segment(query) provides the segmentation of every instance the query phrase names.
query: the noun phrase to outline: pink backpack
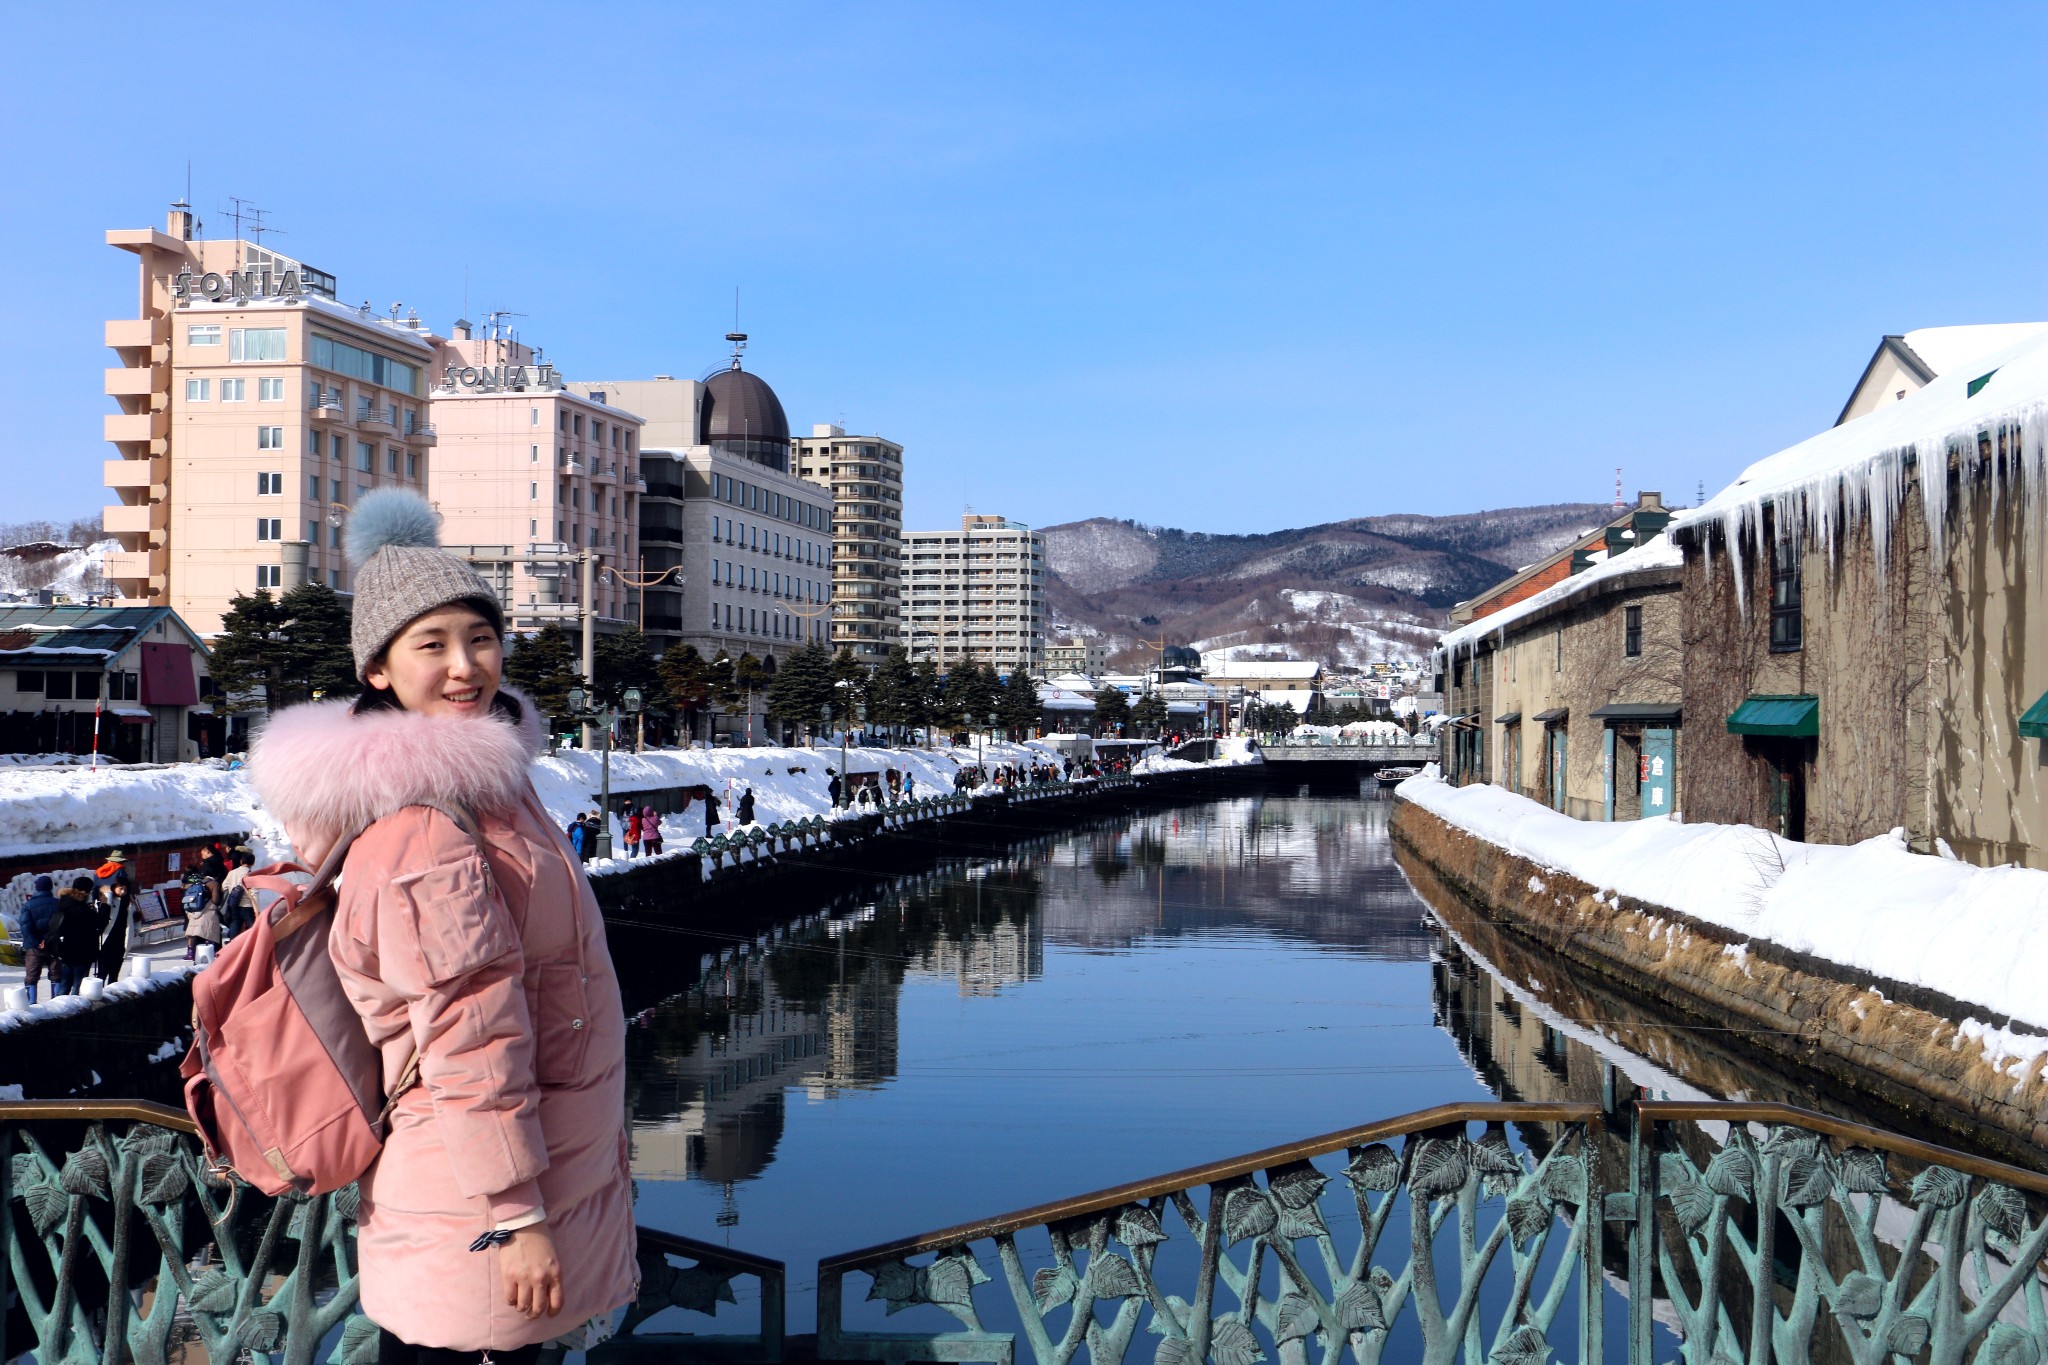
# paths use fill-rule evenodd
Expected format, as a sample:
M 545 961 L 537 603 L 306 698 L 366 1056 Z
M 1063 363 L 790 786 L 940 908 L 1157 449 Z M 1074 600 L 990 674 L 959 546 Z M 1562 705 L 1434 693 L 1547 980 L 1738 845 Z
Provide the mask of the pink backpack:
M 266 1194 L 321 1195 L 357 1180 L 380 1154 L 391 1107 L 417 1081 L 420 1057 L 416 1051 L 388 1099 L 383 1092 L 381 1057 L 370 1041 L 328 954 L 328 936 L 337 907 L 333 884 L 355 835 L 339 841 L 309 884 L 290 881 L 285 874 L 304 870 L 286 862 L 249 871 L 243 883 L 251 896 L 272 892 L 275 897 L 193 982 L 193 1041 L 179 1071 L 185 1079 L 185 1102 L 216 1176 L 231 1172 Z M 477 827 L 464 813 L 442 811 L 475 840 Z

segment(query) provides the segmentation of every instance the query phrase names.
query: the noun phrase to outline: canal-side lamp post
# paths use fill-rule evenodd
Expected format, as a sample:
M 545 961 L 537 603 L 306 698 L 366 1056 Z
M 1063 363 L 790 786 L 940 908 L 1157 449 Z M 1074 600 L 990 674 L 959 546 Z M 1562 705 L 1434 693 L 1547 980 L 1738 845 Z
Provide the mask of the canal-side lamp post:
M 595 857 L 608 858 L 612 856 L 609 762 L 613 747 L 617 720 L 621 714 L 637 717 L 642 711 L 643 695 L 637 687 L 625 688 L 619 708 L 594 705 L 594 698 L 585 688 L 570 688 L 567 695 L 569 708 L 574 717 L 586 725 L 603 725 L 604 741 L 601 758 L 601 788 L 599 802 L 599 824 Z

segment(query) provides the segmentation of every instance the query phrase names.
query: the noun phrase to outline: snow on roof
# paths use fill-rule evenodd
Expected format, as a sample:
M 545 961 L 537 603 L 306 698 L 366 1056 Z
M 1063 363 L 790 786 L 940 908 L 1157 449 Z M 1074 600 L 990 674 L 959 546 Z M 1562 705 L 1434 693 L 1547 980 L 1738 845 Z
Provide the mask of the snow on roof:
M 1901 340 L 1939 376 L 1964 367 L 1986 356 L 2048 332 L 2048 322 L 1985 324 L 1924 328 L 1905 333 Z
M 1603 583 L 1633 572 L 1682 567 L 1683 553 L 1666 534 L 1659 534 L 1628 550 L 1596 562 L 1592 566 L 1536 594 L 1442 635 L 1436 648 L 1439 653 L 1449 654 L 1461 648 L 1471 651 L 1483 637 L 1503 633 L 1512 624 L 1590 590 Z
M 1314 661 L 1228 659 L 1219 662 L 1207 670 L 1209 676 L 1230 679 L 1314 679 L 1320 671 L 1321 665 Z
M 1675 517 L 1672 530 L 1717 526 L 1724 532 L 1739 601 L 1747 583 L 1741 566 L 1747 547 L 1761 532 L 1765 507 L 1773 509 L 1776 534 L 1831 549 L 1838 533 L 1867 518 L 1880 574 L 1888 561 L 1893 519 L 1902 503 L 1907 470 L 1916 460 L 1958 458 L 1968 490 L 1983 464 L 1990 464 L 1994 478 L 2022 483 L 2028 500 L 2048 490 L 2048 467 L 2042 455 L 2048 440 L 2048 327 L 1945 373 L 1902 400 L 1825 431 L 1755 463 L 1705 505 Z M 1936 476 L 1920 482 L 1931 555 L 1937 563 L 1945 557 L 1948 479 Z M 1982 458 L 1977 436 L 2009 429 L 2020 439 L 2020 458 L 2007 464 Z
M 1095 704 L 1093 699 L 1068 689 L 1049 685 L 1041 685 L 1038 690 L 1040 708 L 1046 710 L 1093 711 Z

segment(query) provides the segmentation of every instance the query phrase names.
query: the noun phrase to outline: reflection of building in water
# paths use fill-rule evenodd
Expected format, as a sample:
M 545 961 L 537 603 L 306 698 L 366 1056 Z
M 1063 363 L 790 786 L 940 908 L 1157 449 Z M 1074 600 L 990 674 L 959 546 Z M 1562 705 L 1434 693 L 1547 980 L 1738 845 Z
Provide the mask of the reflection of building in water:
M 783 999 L 766 968 L 767 958 L 750 954 L 723 963 L 688 993 L 650 1011 L 649 1027 L 659 1033 L 671 1026 L 681 1034 L 668 1046 L 658 1037 L 653 1062 L 630 1066 L 631 1156 L 634 1175 L 654 1179 L 698 1179 L 727 1184 L 756 1177 L 771 1162 L 782 1131 L 784 1091 L 825 1066 L 827 1023 L 820 1013 Z
M 983 930 L 963 938 L 942 937 L 934 942 L 915 963 L 912 969 L 921 973 L 956 979 L 962 997 L 996 995 L 1005 987 L 1035 979 L 1043 974 L 1044 944 L 1041 918 L 1033 914 L 1020 923 L 1008 917 L 997 918 Z
M 1046 932 L 1056 943 L 1119 947 L 1147 938 L 1224 929 L 1272 933 L 1334 946 L 1385 960 L 1415 961 L 1426 957 L 1431 939 L 1404 878 L 1392 860 L 1385 801 L 1337 802 L 1248 797 L 1146 816 L 1064 841 L 1042 862 Z

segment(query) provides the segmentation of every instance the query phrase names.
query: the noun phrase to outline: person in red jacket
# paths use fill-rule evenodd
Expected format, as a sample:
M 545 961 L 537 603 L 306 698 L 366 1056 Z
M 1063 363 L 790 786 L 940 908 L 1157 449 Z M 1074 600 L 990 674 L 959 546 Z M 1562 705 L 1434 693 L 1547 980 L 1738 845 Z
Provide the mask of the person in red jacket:
M 360 1182 L 359 1246 L 361 1307 L 383 1330 L 381 1365 L 452 1365 L 459 1360 L 528 1365 L 551 1340 L 577 1347 L 636 1294 L 638 1277 L 624 1115 L 624 1015 L 601 916 L 579 861 L 534 792 L 527 769 L 545 747 L 540 708 L 502 685 L 503 616 L 490 587 L 467 564 L 438 549 L 435 513 L 417 494 L 377 489 L 356 504 L 348 534 L 355 586 L 352 646 L 365 693 L 355 702 L 317 702 L 278 711 L 251 748 L 251 780 L 307 864 L 359 829 L 343 865 L 329 951 L 397 1096 L 384 1149 Z M 400 1080 L 416 1053 L 420 1084 L 402 1090 Z

